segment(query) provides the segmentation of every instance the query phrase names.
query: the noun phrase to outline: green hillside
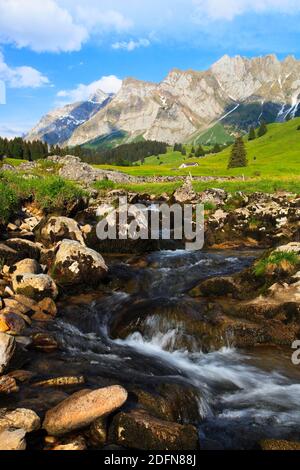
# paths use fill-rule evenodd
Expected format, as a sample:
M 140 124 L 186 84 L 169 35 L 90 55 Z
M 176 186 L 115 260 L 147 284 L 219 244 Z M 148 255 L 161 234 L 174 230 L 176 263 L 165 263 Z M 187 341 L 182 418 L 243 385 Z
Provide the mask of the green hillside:
M 250 177 L 267 177 L 300 178 L 300 131 L 297 129 L 300 124 L 300 117 L 284 123 L 269 124 L 267 135 L 250 142 L 246 142 L 249 164 L 247 168 L 227 169 L 228 160 L 230 154 L 231 146 L 220 153 L 215 155 L 208 155 L 203 158 L 190 158 L 184 157 L 178 152 L 170 151 L 165 155 L 157 157 L 150 157 L 145 159 L 145 164 L 140 166 L 126 167 L 120 167 L 120 170 L 135 175 L 180 175 L 190 173 L 194 175 L 227 176 L 235 176 L 244 175 Z M 199 166 L 194 168 L 184 169 L 179 170 L 179 166 L 184 162 L 197 162 Z M 104 168 L 108 168 L 108 165 L 103 165 Z
M 195 145 L 197 144 L 206 145 L 210 145 L 221 144 L 219 145 L 230 143 L 234 141 L 234 138 L 229 134 L 221 123 L 217 123 L 211 128 L 201 134 L 194 139 L 193 141 Z

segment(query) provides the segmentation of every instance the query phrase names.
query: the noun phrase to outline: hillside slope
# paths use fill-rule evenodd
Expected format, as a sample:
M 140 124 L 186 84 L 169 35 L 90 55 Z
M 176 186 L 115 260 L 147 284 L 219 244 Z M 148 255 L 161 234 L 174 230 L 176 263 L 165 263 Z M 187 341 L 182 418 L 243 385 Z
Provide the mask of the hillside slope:
M 249 142 L 245 140 L 248 156 L 249 163 L 248 167 L 227 170 L 227 166 L 230 153 L 231 147 L 216 155 L 208 155 L 203 158 L 190 158 L 186 159 L 178 152 L 169 151 L 168 153 L 159 157 L 150 157 L 145 159 L 145 164 L 140 166 L 132 167 L 122 167 L 122 171 L 132 174 L 141 175 L 173 175 L 186 174 L 210 176 L 240 176 L 270 178 L 274 177 L 285 178 L 300 178 L 300 131 L 297 129 L 300 124 L 300 117 L 287 122 L 271 124 L 268 127 L 268 133 L 264 136 L 253 141 Z M 179 170 L 179 165 L 185 161 L 192 162 L 197 162 L 199 166 L 183 170 Z

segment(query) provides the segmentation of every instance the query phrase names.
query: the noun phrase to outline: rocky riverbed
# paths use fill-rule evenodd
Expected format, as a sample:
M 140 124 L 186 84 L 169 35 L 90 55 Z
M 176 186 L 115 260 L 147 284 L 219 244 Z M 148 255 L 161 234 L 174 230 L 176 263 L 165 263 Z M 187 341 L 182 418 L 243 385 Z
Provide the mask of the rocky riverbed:
M 30 449 L 73 450 L 113 448 L 163 449 L 167 450 L 296 447 L 299 440 L 300 409 L 298 401 L 300 370 L 291 363 L 291 344 L 299 338 L 300 288 L 300 254 L 299 231 L 300 199 L 291 194 L 238 194 L 233 196 L 217 189 L 195 194 L 190 182 L 186 183 L 171 196 L 163 195 L 159 201 L 207 204 L 205 228 L 206 242 L 204 251 L 188 252 L 177 246 L 171 251 L 167 241 L 136 243 L 130 241 L 100 242 L 95 235 L 98 205 L 114 203 L 121 192 L 112 191 L 63 209 L 61 213 L 45 214 L 31 201 L 24 201 L 22 209 L 1 231 L 0 254 L 1 265 L 0 284 L 0 449 Z M 153 195 L 126 193 L 129 202 L 146 202 L 150 206 L 158 202 Z

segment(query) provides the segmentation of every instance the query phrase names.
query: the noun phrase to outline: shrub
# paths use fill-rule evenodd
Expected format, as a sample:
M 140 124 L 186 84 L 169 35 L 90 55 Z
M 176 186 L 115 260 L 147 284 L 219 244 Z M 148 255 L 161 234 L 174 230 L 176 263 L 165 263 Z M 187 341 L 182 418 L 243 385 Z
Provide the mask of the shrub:
M 83 197 L 85 194 L 84 190 L 79 187 L 75 183 L 68 181 L 56 176 L 52 176 L 44 179 L 36 181 L 34 192 L 34 198 L 37 204 L 43 209 L 52 210 L 61 208 L 67 203 L 71 203 Z
M 63 179 L 57 176 L 37 177 L 29 177 L 25 175 L 17 174 L 10 172 L 3 172 L 0 176 L 0 182 L 4 185 L 5 190 L 0 190 L 1 194 L 4 193 L 10 194 L 11 191 L 15 196 L 15 205 L 22 200 L 34 199 L 41 209 L 48 210 L 52 210 L 62 208 L 67 203 L 71 203 L 81 198 L 85 195 L 85 191 L 74 183 Z
M 0 223 L 7 223 L 9 219 L 13 212 L 17 209 L 18 203 L 18 198 L 14 190 L 6 185 L 4 183 L 0 181 Z
M 300 263 L 300 258 L 296 253 L 290 252 L 285 252 L 275 251 L 268 256 L 260 260 L 255 264 L 254 269 L 254 273 L 256 277 L 259 277 L 270 274 L 273 274 L 276 269 L 279 269 L 287 273 L 293 271 L 296 266 Z

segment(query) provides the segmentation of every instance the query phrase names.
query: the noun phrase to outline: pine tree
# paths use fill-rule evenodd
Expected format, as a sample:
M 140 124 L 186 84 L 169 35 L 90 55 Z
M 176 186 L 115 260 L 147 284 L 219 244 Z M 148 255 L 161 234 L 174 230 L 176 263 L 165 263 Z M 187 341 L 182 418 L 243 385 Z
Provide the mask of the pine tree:
M 246 167 L 248 164 L 247 155 L 245 145 L 243 140 L 242 137 L 238 137 L 233 145 L 228 165 L 228 169 L 233 168 Z
M 205 152 L 202 146 L 200 144 L 199 147 L 197 149 L 196 153 L 196 157 L 199 158 L 205 156 Z
M 251 141 L 256 139 L 256 132 L 254 127 L 251 127 L 249 133 L 248 140 Z
M 258 137 L 261 137 L 265 135 L 268 131 L 267 125 L 266 125 L 265 121 L 262 121 L 260 126 L 258 130 Z
M 186 150 L 183 146 L 181 152 L 181 154 L 184 156 L 188 155 L 187 154 Z
M 217 154 L 215 153 L 219 153 L 221 152 L 221 148 L 219 144 L 216 143 L 213 148 L 212 151 L 212 153 Z

